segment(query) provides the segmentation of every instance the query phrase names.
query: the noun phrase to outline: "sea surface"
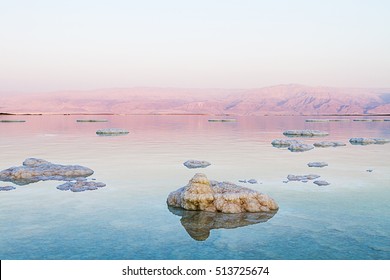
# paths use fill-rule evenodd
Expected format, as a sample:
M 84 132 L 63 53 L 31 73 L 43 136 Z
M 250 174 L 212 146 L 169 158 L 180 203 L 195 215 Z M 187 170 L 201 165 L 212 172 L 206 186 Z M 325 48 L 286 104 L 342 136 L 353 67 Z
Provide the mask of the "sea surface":
M 22 186 L 0 181 L 0 186 L 14 185 L 16 190 L 0 192 L 0 259 L 114 260 L 119 259 L 294 259 L 298 260 L 317 259 L 390 259 L 390 144 L 378 145 L 352 145 L 347 141 L 352 137 L 377 137 L 390 138 L 390 121 L 353 121 L 357 117 L 336 117 L 346 120 L 339 122 L 306 122 L 310 117 L 277 116 L 251 117 L 235 117 L 236 122 L 208 122 L 221 116 L 96 116 L 46 115 L 40 116 L 0 116 L 0 120 L 21 119 L 27 121 L 18 123 L 0 123 L 0 170 L 21 165 L 24 159 L 32 157 L 45 159 L 53 163 L 84 165 L 94 170 L 93 178 L 108 185 L 98 190 L 75 193 L 56 189 L 63 181 L 43 181 Z M 280 208 L 273 216 L 257 221 L 251 216 L 199 215 L 167 208 L 166 200 L 169 193 L 185 185 L 197 171 L 206 174 L 209 179 L 233 182 L 267 194 L 276 200 Z M 340 141 L 346 143 L 345 147 L 319 148 L 299 153 L 273 147 L 271 141 L 277 138 L 287 138 L 281 133 L 288 129 L 317 129 L 329 132 L 330 136 L 300 139 L 307 143 L 319 141 Z M 318 174 L 331 185 L 321 187 L 309 182 L 285 182 L 288 175 Z M 129 135 L 111 137 L 96 136 L 96 131 L 103 128 L 121 128 L 129 130 Z M 204 169 L 188 169 L 182 164 L 188 159 L 207 160 L 212 164 Z M 322 168 L 309 168 L 307 162 L 324 161 L 330 165 Z M 103 123 L 80 123 L 76 119 L 108 119 Z M 257 180 L 258 184 L 238 183 L 252 178 Z

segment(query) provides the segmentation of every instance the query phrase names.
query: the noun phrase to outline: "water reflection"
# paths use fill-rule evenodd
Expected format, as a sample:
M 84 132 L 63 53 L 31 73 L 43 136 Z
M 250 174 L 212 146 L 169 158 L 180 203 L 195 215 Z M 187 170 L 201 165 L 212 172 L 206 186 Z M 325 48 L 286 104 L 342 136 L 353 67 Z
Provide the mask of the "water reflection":
M 168 207 L 169 211 L 174 214 L 181 217 L 180 222 L 190 236 L 197 241 L 203 241 L 208 238 L 212 229 L 230 229 L 247 226 L 249 225 L 266 222 L 274 216 L 278 211 L 254 213 L 247 213 L 227 214 L 218 212 L 196 211 L 190 211 L 174 207 Z

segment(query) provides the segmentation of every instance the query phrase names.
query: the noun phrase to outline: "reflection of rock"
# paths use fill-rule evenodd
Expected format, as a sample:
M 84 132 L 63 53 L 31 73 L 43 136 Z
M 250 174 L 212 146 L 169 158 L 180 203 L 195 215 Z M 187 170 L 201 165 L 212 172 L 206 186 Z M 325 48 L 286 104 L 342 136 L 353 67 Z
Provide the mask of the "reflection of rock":
M 310 167 L 323 167 L 328 166 L 328 163 L 324 162 L 309 162 L 307 165 Z
M 15 187 L 11 186 L 0 186 L 0 191 L 8 191 L 16 189 Z
M 115 128 L 109 128 L 105 129 L 101 129 L 96 131 L 97 136 L 98 135 L 105 136 L 110 136 L 125 135 L 129 133 L 129 131 L 123 129 Z
M 206 161 L 193 160 L 189 160 L 183 163 L 186 167 L 191 169 L 196 168 L 204 168 L 212 164 Z
M 11 167 L 0 172 L 0 180 L 3 181 L 12 182 L 18 185 L 24 185 L 40 181 L 53 180 L 68 181 L 73 180 L 80 177 L 87 177 L 93 174 L 95 172 L 87 167 L 76 165 L 64 165 L 54 164 L 42 159 L 28 158 L 23 162 L 23 166 L 15 167 Z
M 390 139 L 380 138 L 352 138 L 348 141 L 352 144 L 355 145 L 361 145 L 378 144 L 382 144 L 389 143 L 390 141 Z
M 57 189 L 65 191 L 69 190 L 73 192 L 80 192 L 88 190 L 95 190 L 99 188 L 104 187 L 107 185 L 105 184 L 100 182 L 84 181 L 78 181 L 76 182 L 67 182 L 58 186 L 57 185 Z
M 314 130 L 288 130 L 283 132 L 283 134 L 287 136 L 301 136 L 308 137 L 321 136 L 325 136 L 329 135 L 329 133 L 324 131 Z
M 298 143 L 296 144 L 292 144 L 287 148 L 292 152 L 301 152 L 308 151 L 314 149 L 313 145 L 302 143 Z
M 196 211 L 191 211 L 180 208 L 172 207 L 168 207 L 170 212 L 181 217 L 181 223 L 190 236 L 197 241 L 203 241 L 208 238 L 212 229 L 230 229 L 247 226 L 249 225 L 266 222 L 274 216 L 277 211 L 254 213 L 243 213 L 227 214 L 218 212 Z
M 316 180 L 318 181 L 314 181 L 313 183 L 319 186 L 325 186 L 331 184 L 326 181 L 322 180 Z
M 167 199 L 167 204 L 170 206 L 183 208 L 187 210 L 200 210 L 214 212 L 232 213 L 251 212 L 267 212 L 278 209 L 278 206 L 274 200 L 267 195 L 258 192 L 248 188 L 243 187 L 227 182 L 218 182 L 214 181 L 210 182 L 204 174 L 197 173 L 189 182 L 186 186 L 170 193 Z
M 321 176 L 313 174 L 303 175 L 291 175 L 291 174 L 287 176 L 287 179 L 290 181 L 299 181 L 312 180 L 316 179 L 320 177 Z
M 323 147 L 321 148 L 329 147 L 333 147 L 346 146 L 346 144 L 341 142 L 324 141 L 320 142 L 317 142 L 313 144 L 316 147 Z

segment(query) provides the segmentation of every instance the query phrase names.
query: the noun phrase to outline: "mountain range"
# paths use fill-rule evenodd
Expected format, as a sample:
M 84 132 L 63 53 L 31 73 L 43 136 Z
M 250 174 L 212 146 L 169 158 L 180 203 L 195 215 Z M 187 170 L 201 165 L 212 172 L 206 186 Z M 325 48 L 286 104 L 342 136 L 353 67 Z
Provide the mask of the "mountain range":
M 193 89 L 171 88 L 120 88 L 83 91 L 63 91 L 44 93 L 0 93 L 0 113 L 29 113 L 34 114 L 38 113 L 81 114 L 199 114 L 222 115 L 319 115 L 390 114 L 390 88 L 351 88 L 313 87 L 293 84 L 251 89 Z

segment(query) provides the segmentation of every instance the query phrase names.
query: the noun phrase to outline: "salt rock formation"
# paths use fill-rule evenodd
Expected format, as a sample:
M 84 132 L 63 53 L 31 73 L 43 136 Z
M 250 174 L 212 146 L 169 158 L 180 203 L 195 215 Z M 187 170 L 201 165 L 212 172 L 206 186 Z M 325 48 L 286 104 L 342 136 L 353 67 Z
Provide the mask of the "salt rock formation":
M 329 185 L 331 184 L 326 181 L 322 180 L 316 180 L 318 181 L 314 181 L 313 183 L 319 186 L 324 186 Z
M 292 144 L 287 148 L 292 152 L 301 152 L 308 151 L 314 149 L 313 145 L 302 143 L 298 143 L 296 144 Z
M 12 182 L 18 185 L 24 185 L 40 181 L 53 180 L 68 181 L 76 179 L 74 178 L 87 177 L 91 175 L 95 172 L 94 171 L 86 167 L 78 165 L 66 165 L 54 164 L 42 159 L 29 158 L 24 161 L 22 166 L 15 167 L 11 167 L 0 172 L 0 180 L 3 181 Z
M 8 191 L 16 189 L 15 187 L 11 186 L 0 186 L 0 191 Z
M 106 186 L 106 184 L 100 182 L 84 181 L 78 181 L 74 182 L 67 182 L 58 186 L 57 185 L 57 189 L 64 191 L 71 190 L 69 191 L 76 192 L 80 192 L 88 190 L 95 190 Z
M 268 195 L 260 193 L 251 189 L 239 186 L 232 183 L 226 182 L 209 181 L 205 174 L 197 173 L 189 182 L 187 185 L 175 191 L 170 193 L 167 199 L 167 203 L 169 206 L 178 207 L 188 210 L 199 210 L 213 212 L 233 213 L 254 212 L 268 212 L 279 209 L 277 203 L 271 198 Z
M 252 213 L 244 212 L 246 213 L 227 214 L 218 212 L 196 211 L 190 211 L 175 207 L 168 207 L 169 211 L 174 214 L 181 217 L 180 222 L 190 236 L 197 241 L 203 241 L 208 238 L 212 229 L 230 229 L 247 226 L 254 224 L 267 222 L 270 219 L 275 215 L 277 211 Z
M 320 177 L 321 176 L 313 174 L 305 175 L 293 175 L 289 174 L 287 177 L 288 180 L 291 181 L 303 181 L 312 180 L 316 179 Z
M 302 152 L 310 150 L 314 148 L 312 145 L 306 144 L 300 141 L 291 139 L 274 139 L 271 143 L 274 147 L 281 148 L 288 147 L 288 149 L 292 152 Z
M 321 136 L 325 136 L 329 135 L 329 133 L 324 131 L 314 130 L 310 130 L 306 129 L 308 130 L 288 130 L 283 132 L 284 135 L 287 136 L 301 136 L 308 137 Z
M 196 168 L 204 168 L 212 164 L 206 161 L 192 160 L 188 160 L 182 164 L 186 166 L 186 167 L 191 169 Z
M 324 141 L 320 142 L 317 142 L 313 144 L 316 147 L 323 147 L 321 148 L 329 147 L 333 147 L 346 146 L 346 144 L 341 142 Z
M 108 128 L 106 129 L 101 129 L 96 131 L 96 133 L 97 135 L 108 136 L 125 135 L 129 133 L 129 131 L 123 129 L 115 128 Z
M 324 162 L 309 162 L 307 165 L 310 167 L 323 167 L 328 166 L 328 163 Z
M 389 143 L 390 141 L 390 139 L 380 138 L 352 138 L 348 141 L 353 145 L 361 145 L 378 144 L 382 144 Z

